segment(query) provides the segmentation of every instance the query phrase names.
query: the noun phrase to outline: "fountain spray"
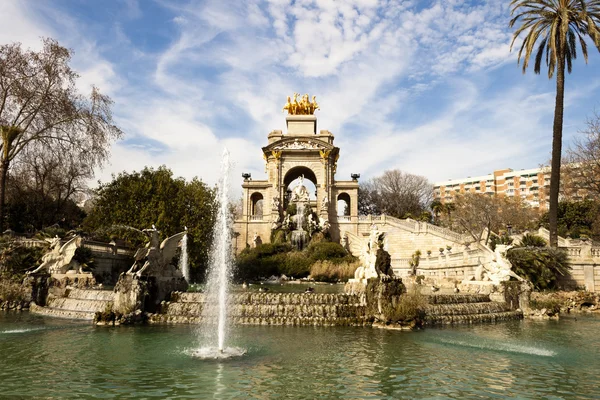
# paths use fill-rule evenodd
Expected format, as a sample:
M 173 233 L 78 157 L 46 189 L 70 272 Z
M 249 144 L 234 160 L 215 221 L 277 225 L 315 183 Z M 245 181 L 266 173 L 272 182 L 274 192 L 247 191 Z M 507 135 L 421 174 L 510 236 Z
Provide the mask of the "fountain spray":
M 212 345 L 204 347 L 193 353 L 196 357 L 205 358 L 226 358 L 243 355 L 246 351 L 244 349 L 225 346 L 227 330 L 227 298 L 232 262 L 232 253 L 231 232 L 232 222 L 229 210 L 229 170 L 230 166 L 229 153 L 226 148 L 223 153 L 221 165 L 221 177 L 217 191 L 218 211 L 214 230 L 213 245 L 205 295 L 205 305 L 203 309 L 204 333 L 211 338 Z M 217 323 L 216 338 L 212 323 L 216 317 Z

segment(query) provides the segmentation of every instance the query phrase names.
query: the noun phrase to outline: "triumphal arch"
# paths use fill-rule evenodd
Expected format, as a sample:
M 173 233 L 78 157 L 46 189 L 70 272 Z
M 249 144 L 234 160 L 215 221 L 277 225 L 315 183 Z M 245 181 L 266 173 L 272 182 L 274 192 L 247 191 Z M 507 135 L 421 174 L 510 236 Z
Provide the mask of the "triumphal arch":
M 358 219 L 358 182 L 356 177 L 344 181 L 336 180 L 336 170 L 341 150 L 334 145 L 334 135 L 326 130 L 317 130 L 317 119 L 315 113 L 319 108 L 314 95 L 311 102 L 307 94 L 301 97 L 295 93 L 292 100 L 289 96 L 283 110 L 288 112 L 286 119 L 286 131 L 275 130 L 268 134 L 267 145 L 262 148 L 262 154 L 265 164 L 266 180 L 255 180 L 248 174 L 244 174 L 242 215 L 235 222 L 235 242 L 236 252 L 257 244 L 270 242 L 274 232 L 284 228 L 286 235 L 305 230 L 312 234 L 314 230 L 324 231 L 336 241 L 343 237 L 345 232 L 357 233 Z M 302 214 L 305 209 L 312 212 Z

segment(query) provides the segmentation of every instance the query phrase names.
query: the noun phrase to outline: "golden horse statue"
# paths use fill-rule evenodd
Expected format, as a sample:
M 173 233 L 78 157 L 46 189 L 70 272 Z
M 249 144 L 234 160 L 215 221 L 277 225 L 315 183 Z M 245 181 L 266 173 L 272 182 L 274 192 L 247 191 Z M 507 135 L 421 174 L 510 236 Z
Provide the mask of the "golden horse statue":
M 293 100 L 287 95 L 287 101 L 284 106 L 282 111 L 287 111 L 289 115 L 313 115 L 316 110 L 321 110 L 316 100 L 316 96 L 312 95 L 312 102 L 308 94 L 303 95 L 298 101 L 300 94 L 298 93 L 294 93 Z

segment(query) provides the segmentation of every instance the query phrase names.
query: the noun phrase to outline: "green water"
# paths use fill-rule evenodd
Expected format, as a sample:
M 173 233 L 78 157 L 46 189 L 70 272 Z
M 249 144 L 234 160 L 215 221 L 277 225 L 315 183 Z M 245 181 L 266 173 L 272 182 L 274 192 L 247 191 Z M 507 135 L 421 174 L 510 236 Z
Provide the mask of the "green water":
M 198 346 L 194 326 L 100 327 L 29 315 L 0 313 L 0 398 L 34 397 L 39 398 L 253 398 L 262 399 L 285 398 L 362 398 L 366 399 L 395 398 L 600 398 L 600 319 L 582 317 L 543 322 L 525 321 L 447 329 L 429 329 L 418 332 L 385 331 L 369 328 L 251 327 L 235 327 L 229 344 L 244 347 L 249 351 L 244 357 L 221 362 L 194 359 L 187 353 Z

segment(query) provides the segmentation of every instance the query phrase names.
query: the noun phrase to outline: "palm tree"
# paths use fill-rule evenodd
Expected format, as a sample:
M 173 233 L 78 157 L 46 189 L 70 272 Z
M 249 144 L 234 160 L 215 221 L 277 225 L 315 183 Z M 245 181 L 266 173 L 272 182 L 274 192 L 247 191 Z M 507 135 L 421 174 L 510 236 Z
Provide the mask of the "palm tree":
M 511 29 L 517 22 L 522 24 L 514 33 L 511 48 L 522 33 L 525 34 L 518 56 L 519 64 L 523 58 L 523 73 L 525 73 L 536 44 L 534 70 L 535 74 L 540 74 L 542 61 L 544 57 L 548 68 L 548 77 L 552 79 L 556 69 L 556 95 L 553 130 L 549 211 L 550 245 L 556 248 L 558 243 L 557 228 L 557 216 L 560 176 L 564 99 L 565 65 L 571 74 L 573 61 L 577 57 L 577 41 L 587 64 L 588 57 L 586 37 L 590 37 L 595 47 L 600 51 L 600 0 L 511 0 L 511 20 L 509 25 Z

